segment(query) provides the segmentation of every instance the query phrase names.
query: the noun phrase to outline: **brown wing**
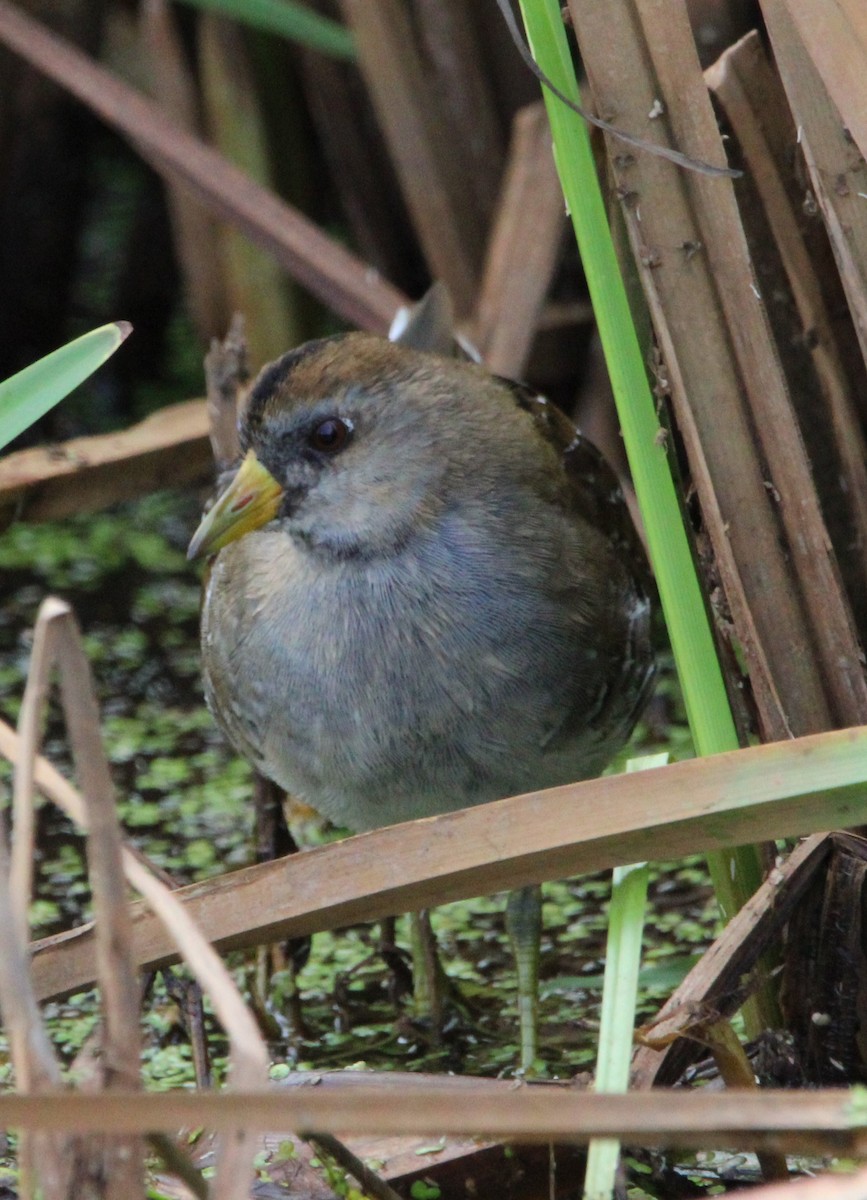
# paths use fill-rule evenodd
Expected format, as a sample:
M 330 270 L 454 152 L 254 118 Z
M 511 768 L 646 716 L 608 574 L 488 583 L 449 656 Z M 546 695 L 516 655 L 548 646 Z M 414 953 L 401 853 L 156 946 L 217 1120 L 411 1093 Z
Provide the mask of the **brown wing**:
M 648 595 L 652 588 L 652 578 L 643 545 L 637 533 L 616 474 L 598 449 L 578 431 L 570 419 L 555 405 L 525 385 L 502 377 L 498 377 L 511 392 L 517 404 L 532 417 L 539 434 L 561 454 L 570 489 L 570 503 L 576 513 L 605 534 L 621 561 L 630 563 L 637 582 Z
M 650 635 L 651 598 L 655 590 L 648 561 L 615 473 L 598 449 L 580 433 L 560 409 L 524 385 L 502 378 L 520 407 L 531 415 L 539 433 L 561 455 L 569 486 L 568 503 L 573 512 L 604 534 L 618 563 L 624 567 L 624 604 L 631 615 L 627 623 L 626 640 L 612 655 L 611 670 L 589 712 L 581 706 L 568 714 L 552 739 L 552 744 L 584 728 L 595 733 L 601 744 L 612 742 L 612 754 L 630 732 L 647 701 L 656 675 Z

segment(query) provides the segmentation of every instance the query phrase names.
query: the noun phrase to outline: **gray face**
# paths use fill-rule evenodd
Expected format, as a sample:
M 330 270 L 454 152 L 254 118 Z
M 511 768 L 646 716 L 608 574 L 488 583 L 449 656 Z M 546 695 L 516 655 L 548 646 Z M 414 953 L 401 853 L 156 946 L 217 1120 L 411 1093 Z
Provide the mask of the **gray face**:
M 415 414 L 401 405 L 398 394 L 379 394 L 353 388 L 318 402 L 301 400 L 280 412 L 252 438 L 252 449 L 285 490 L 279 518 L 288 532 L 324 550 L 328 549 L 342 556 L 353 553 L 370 554 L 387 552 L 406 538 L 412 529 L 431 515 L 438 474 L 436 449 L 421 429 L 414 429 L 412 439 L 406 437 Z
M 396 348 L 378 338 L 355 334 L 311 344 L 267 367 L 254 386 L 242 428 L 242 440 L 285 489 L 279 519 L 286 531 L 320 550 L 341 556 L 385 554 L 437 521 L 459 490 L 461 495 L 484 494 L 492 468 L 490 456 L 480 456 L 478 445 L 500 444 L 496 470 L 516 480 L 541 451 L 528 421 L 497 382 L 470 364 L 452 363 Z M 471 409 L 463 401 L 469 384 L 479 391 L 479 402 Z M 376 382 L 360 386 L 358 377 Z

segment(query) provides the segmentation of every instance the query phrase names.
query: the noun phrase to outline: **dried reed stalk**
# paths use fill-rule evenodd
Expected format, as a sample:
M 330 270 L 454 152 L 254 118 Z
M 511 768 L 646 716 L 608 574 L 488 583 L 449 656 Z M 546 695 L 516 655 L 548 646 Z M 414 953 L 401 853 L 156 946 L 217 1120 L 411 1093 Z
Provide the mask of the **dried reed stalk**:
M 264 115 L 256 87 L 256 79 L 242 27 L 218 14 L 205 12 L 199 17 L 199 67 L 204 111 L 211 142 L 231 162 L 262 187 L 273 190 L 273 173 Z M 223 227 L 218 231 L 230 312 L 244 313 L 250 357 L 254 370 L 280 356 L 302 339 L 297 311 L 297 296 L 269 251 L 251 242 L 248 236 L 236 229 Z
M 124 879 L 142 895 L 211 999 L 215 1013 L 230 1038 L 231 1087 L 256 1088 L 267 1081 L 268 1056 L 257 1026 L 218 955 L 197 930 L 187 911 L 175 900 L 172 893 L 121 840 L 108 766 L 102 745 L 92 676 L 70 608 L 51 598 L 41 607 L 34 639 L 35 652 L 22 709 L 22 735 L 17 739 L 4 727 L 0 747 L 16 766 L 15 808 L 20 812 L 32 794 L 33 781 L 41 781 L 64 810 L 88 831 L 88 854 L 96 914 L 96 952 L 105 1019 L 106 1096 L 99 1098 L 106 1114 L 115 1106 L 110 1094 L 119 1084 L 127 1093 L 138 1081 L 138 988 L 130 942 L 130 912 L 127 902 Z M 59 671 L 61 696 L 75 762 L 87 801 L 38 757 L 38 733 L 51 669 L 56 665 Z M 222 1143 L 213 1193 L 216 1200 L 247 1200 L 252 1152 L 243 1132 Z M 112 1161 L 106 1171 L 111 1195 L 128 1200 L 141 1177 L 141 1158 L 129 1154 L 129 1147 L 112 1148 Z M 9 924 L 11 932 L 21 934 L 20 910 Z M 17 876 L 27 882 L 30 874 L 19 864 Z M 56 1083 L 45 1065 L 41 1073 Z
M 551 136 L 543 103 L 538 102 L 519 111 L 514 118 L 511 144 L 502 188 L 490 233 L 475 312 L 471 323 L 470 336 L 492 373 L 520 379 L 525 371 L 544 302 L 552 281 L 563 239 L 566 223 L 562 191 L 554 164 Z
M 246 323 L 240 314 L 235 314 L 225 339 L 213 341 L 204 362 L 210 437 L 216 471 L 218 475 L 232 466 L 237 460 L 240 448 L 237 424 L 244 388 L 249 378 L 247 348 L 244 329 Z
M 846 19 L 856 15 L 863 29 L 864 17 L 849 0 L 823 7 L 823 19 L 814 30 L 802 19 L 798 5 L 782 0 L 762 0 L 762 8 L 774 54 L 798 130 L 798 139 L 809 169 L 811 185 L 830 237 L 865 362 L 867 358 L 867 201 L 867 132 L 865 128 L 861 82 L 850 91 L 840 85 L 839 71 L 851 83 L 853 76 L 862 81 L 867 67 L 867 41 L 846 28 Z
M 858 824 L 867 817 L 867 798 L 863 786 L 867 728 L 823 734 L 679 763 L 637 776 L 621 775 L 547 790 L 379 830 L 183 888 L 174 894 L 211 943 L 224 950 L 262 944 L 482 894 L 637 861 L 652 843 L 661 859 Z M 85 926 L 35 945 L 34 974 L 41 998 L 75 992 L 93 979 L 92 931 Z M 176 960 L 177 950 L 160 925 L 140 904 L 133 907 L 134 941 L 138 964 L 149 969 Z
M 475 14 L 464 0 L 412 0 L 411 9 L 425 56 L 432 65 L 442 106 L 441 118 L 447 121 L 453 153 L 457 156 L 464 187 L 471 195 L 482 232 L 489 226 L 497 203 L 506 151 L 504 131 L 498 110 L 487 46 L 475 24 Z
M 61 1071 L 43 1024 L 29 974 L 29 956 L 26 942 L 19 937 L 21 900 L 13 895 L 8 847 L 4 827 L 0 821 L 0 961 L 4 965 L 0 975 L 0 1007 L 9 1043 L 10 1056 L 19 1089 L 25 1093 L 36 1094 L 59 1089 L 62 1085 Z M 19 1175 L 22 1200 L 30 1200 L 37 1188 L 37 1178 L 47 1200 L 64 1200 L 68 1197 L 74 1161 L 74 1140 L 65 1133 L 47 1134 L 22 1131 L 19 1144 Z
M 755 691 L 765 738 L 780 737 L 867 719 L 867 693 L 860 653 L 811 478 L 809 466 L 752 270 L 731 181 L 678 170 L 648 155 L 626 154 L 612 141 L 609 150 L 625 220 L 663 355 L 662 385 L 670 389 L 713 548 Z M 569 7 L 599 109 L 649 139 L 675 145 L 697 159 L 722 161 L 724 153 L 682 3 L 644 0 L 589 1 Z
M 355 38 L 361 69 L 400 180 L 402 191 L 433 277 L 446 282 L 460 318 L 470 314 L 474 302 L 486 231 L 484 218 L 472 202 L 472 189 L 466 186 L 459 155 L 453 152 L 450 139 L 458 134 L 451 130 L 438 85 L 425 66 L 407 7 L 398 0 L 341 0 L 341 10 Z
M 85 1133 L 104 1128 L 113 1134 L 203 1126 L 221 1131 L 248 1130 L 289 1131 L 339 1128 L 344 1134 L 454 1136 L 481 1135 L 519 1143 L 560 1142 L 579 1145 L 603 1136 L 646 1147 L 772 1149 L 790 1153 L 825 1153 L 863 1155 L 867 1149 L 867 1114 L 858 1096 L 847 1089 L 798 1090 L 667 1090 L 663 1103 L 659 1093 L 593 1093 L 570 1084 L 516 1085 L 513 1081 L 350 1072 L 304 1072 L 290 1076 L 285 1087 L 243 1091 L 128 1093 L 107 1112 L 103 1096 L 58 1094 L 40 1096 L 0 1095 L 0 1123 L 27 1129 L 69 1129 Z
M 750 990 L 752 973 L 764 953 L 781 936 L 784 927 L 831 852 L 832 842 L 830 835 L 814 834 L 796 847 L 782 867 L 774 869 L 754 895 L 734 917 L 669 998 L 644 1033 L 633 1057 L 631 1076 L 633 1087 L 641 1089 L 674 1084 L 698 1054 L 688 1037 L 688 1026 L 694 1015 L 710 1008 L 719 1015 L 726 1017 L 736 1014 Z
M 828 419 L 829 431 L 843 476 L 839 483 L 849 512 L 855 547 L 860 550 L 850 576 L 856 578 L 860 594 L 867 595 L 867 458 L 867 447 L 851 392 L 832 320 L 828 311 L 819 277 L 797 219 L 795 204 L 803 201 L 803 186 L 793 178 L 791 156 L 797 139 L 780 80 L 768 60 L 757 32 L 753 31 L 730 49 L 704 74 L 709 86 L 725 111 L 756 189 L 771 236 L 778 249 L 785 276 L 819 386 L 817 399 Z
M 73 514 L 90 512 L 161 489 L 201 483 L 212 477 L 213 464 L 208 442 L 208 415 L 203 401 L 193 400 L 167 406 L 122 432 L 76 438 L 62 444 L 21 450 L 0 459 L 0 522 L 5 526 L 13 516 L 33 521 L 58 520 Z
M 88 841 L 88 856 L 96 923 L 96 971 L 101 984 L 104 1025 L 100 1084 L 108 1091 L 135 1089 L 139 1076 L 139 1044 L 138 991 L 130 944 L 130 922 L 120 862 L 120 841 L 111 782 L 101 744 L 98 711 L 89 670 L 69 607 L 51 598 L 42 604 L 36 623 L 33 652 L 20 718 L 20 754 L 16 763 L 13 809 L 15 819 L 10 880 L 13 896 L 14 939 L 24 948 L 28 938 L 27 911 L 32 889 L 33 827 L 33 780 L 51 674 L 58 667 L 64 716 L 87 803 L 91 835 Z M 105 1183 L 98 1193 L 107 1200 L 122 1200 L 140 1190 L 143 1172 L 142 1150 L 137 1139 L 93 1139 L 76 1147 L 69 1166 L 78 1187 L 87 1187 L 87 1179 L 102 1178 Z M 41 1178 L 43 1168 L 34 1164 L 35 1171 Z M 54 1171 L 54 1164 L 48 1163 L 49 1177 Z

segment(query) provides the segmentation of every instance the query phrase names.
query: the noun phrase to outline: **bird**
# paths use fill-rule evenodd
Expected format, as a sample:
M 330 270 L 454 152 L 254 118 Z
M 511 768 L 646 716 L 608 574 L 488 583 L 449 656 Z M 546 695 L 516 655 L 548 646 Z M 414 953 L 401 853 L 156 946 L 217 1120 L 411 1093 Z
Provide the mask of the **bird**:
M 263 368 L 253 383 L 239 422 L 240 466 L 196 530 L 188 557 L 212 556 L 202 592 L 201 645 L 206 703 L 231 743 L 256 769 L 337 825 L 359 832 L 596 776 L 627 741 L 648 698 L 654 678 L 652 575 L 616 477 L 600 453 L 556 406 L 524 385 L 492 375 L 480 364 L 414 347 L 411 330 L 402 342 L 356 331 L 306 342 Z M 538 888 L 522 888 L 509 896 L 507 921 L 518 961 L 523 1069 L 531 1071 L 537 1054 L 535 999 L 541 903 Z

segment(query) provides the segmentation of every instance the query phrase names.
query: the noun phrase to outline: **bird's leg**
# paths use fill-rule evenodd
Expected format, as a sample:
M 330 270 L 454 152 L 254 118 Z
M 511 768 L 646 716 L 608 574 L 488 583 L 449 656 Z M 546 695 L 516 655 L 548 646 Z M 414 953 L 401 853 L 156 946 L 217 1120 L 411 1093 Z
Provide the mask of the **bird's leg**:
M 306 1033 L 298 989 L 296 985 L 296 975 L 309 956 L 311 939 L 307 936 L 259 948 L 255 981 L 257 988 L 257 1011 L 264 1028 L 269 1026 L 264 999 L 270 993 L 272 976 L 277 972 L 286 971 L 289 983 L 284 986 L 284 1016 L 295 1039 L 300 1040 Z M 256 771 L 254 778 L 254 793 L 256 856 L 256 862 L 266 862 L 297 852 L 299 848 L 289 828 L 284 804 L 290 801 L 282 788 Z
M 511 943 L 516 966 L 520 1039 L 520 1066 L 525 1075 L 535 1073 L 538 1050 L 538 979 L 542 923 L 541 890 L 537 885 L 516 890 L 509 893 L 506 910 L 506 927 Z
M 412 957 L 414 1001 L 415 1015 L 430 1021 L 434 1036 L 437 1041 L 442 1030 L 444 1007 L 444 994 L 447 987 L 447 981 L 439 959 L 437 943 L 432 928 L 428 909 L 409 914 L 409 929 Z

